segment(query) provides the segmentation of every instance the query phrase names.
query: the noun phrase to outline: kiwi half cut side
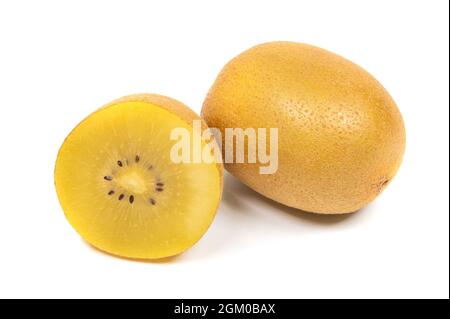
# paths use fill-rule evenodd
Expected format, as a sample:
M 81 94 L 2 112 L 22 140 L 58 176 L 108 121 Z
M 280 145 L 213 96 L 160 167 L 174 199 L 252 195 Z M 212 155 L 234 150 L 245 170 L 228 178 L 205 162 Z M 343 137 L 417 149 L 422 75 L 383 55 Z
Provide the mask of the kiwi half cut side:
M 222 164 L 215 162 L 199 162 L 177 163 L 171 160 L 171 149 L 176 141 L 171 140 L 170 135 L 173 128 L 183 128 L 193 135 L 198 133 L 193 128 L 193 120 L 201 119 L 186 106 L 179 102 L 163 96 L 148 94 L 139 94 L 125 97 L 112 102 L 96 111 L 80 123 L 65 140 L 58 154 L 55 170 L 55 185 L 60 203 L 69 222 L 82 237 L 96 248 L 118 256 L 141 259 L 155 259 L 177 255 L 194 245 L 206 231 L 214 218 L 222 194 Z M 216 145 L 201 138 L 202 147 Z M 202 128 L 207 128 L 203 121 Z

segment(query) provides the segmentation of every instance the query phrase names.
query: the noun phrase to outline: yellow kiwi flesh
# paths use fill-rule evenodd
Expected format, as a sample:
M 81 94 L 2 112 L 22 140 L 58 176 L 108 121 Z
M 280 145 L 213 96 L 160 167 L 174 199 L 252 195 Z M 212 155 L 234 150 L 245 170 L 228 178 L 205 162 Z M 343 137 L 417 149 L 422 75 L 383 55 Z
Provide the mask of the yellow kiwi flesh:
M 158 95 L 143 94 L 130 96 L 117 100 L 93 113 L 79 124 L 65 140 L 59 152 L 55 169 L 55 181 L 57 193 L 62 207 L 69 222 L 86 241 L 99 249 L 115 255 L 131 258 L 148 259 L 168 257 L 181 253 L 196 243 L 206 231 L 214 218 L 221 197 L 222 185 L 222 169 L 219 163 L 174 163 L 170 157 L 170 150 L 175 142 L 169 138 L 173 128 L 183 128 L 193 136 L 198 133 L 192 127 L 192 120 L 200 119 L 189 108 L 177 101 Z M 204 147 L 213 145 L 206 140 L 201 140 Z
M 405 147 L 405 131 L 402 117 L 393 99 L 377 80 L 359 66 L 331 52 L 309 45 L 290 42 L 273 42 L 256 46 L 235 57 L 222 70 L 207 95 L 202 110 L 202 116 L 209 126 L 221 129 L 223 138 L 225 128 L 278 128 L 278 170 L 272 175 L 261 175 L 259 171 L 260 163 L 225 163 L 226 169 L 243 182 L 258 192 L 280 203 L 309 212 L 332 214 L 355 212 L 373 200 L 393 178 L 401 163 Z

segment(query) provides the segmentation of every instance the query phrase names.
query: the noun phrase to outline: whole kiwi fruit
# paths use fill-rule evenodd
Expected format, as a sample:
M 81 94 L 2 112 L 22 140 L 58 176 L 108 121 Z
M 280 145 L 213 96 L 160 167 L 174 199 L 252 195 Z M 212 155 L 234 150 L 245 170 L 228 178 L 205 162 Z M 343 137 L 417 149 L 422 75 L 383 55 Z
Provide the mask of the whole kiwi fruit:
M 315 46 L 291 42 L 272 42 L 253 47 L 234 58 L 223 68 L 208 93 L 202 108 L 202 116 L 209 126 L 220 129 L 225 139 L 225 128 L 278 128 L 278 170 L 272 174 L 260 174 L 260 163 L 225 163 L 226 169 L 248 186 L 261 194 L 282 204 L 310 212 L 329 214 L 349 213 L 357 211 L 376 198 L 394 177 L 401 163 L 405 148 L 405 131 L 403 119 L 393 99 L 378 81 L 365 70 L 345 58 Z M 248 144 L 246 150 L 254 146 Z

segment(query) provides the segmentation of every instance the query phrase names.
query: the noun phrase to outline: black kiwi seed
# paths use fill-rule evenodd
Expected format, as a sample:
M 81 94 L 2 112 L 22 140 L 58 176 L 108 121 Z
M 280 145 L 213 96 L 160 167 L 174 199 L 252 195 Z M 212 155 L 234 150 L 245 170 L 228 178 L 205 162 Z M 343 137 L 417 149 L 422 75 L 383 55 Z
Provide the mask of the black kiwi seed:
M 159 182 L 155 184 L 158 186 L 161 187 L 165 186 L 164 185 L 164 183 Z
M 129 198 L 130 205 L 131 204 L 134 202 L 134 197 L 132 194 Z
M 156 205 L 156 201 L 152 198 L 149 199 L 151 200 L 149 200 L 152 205 Z
M 107 181 L 112 181 L 113 177 L 112 179 L 112 176 L 104 176 L 104 179 Z
M 120 194 L 118 198 L 120 200 L 124 200 L 122 199 L 126 196 L 124 194 Z
M 155 189 L 157 190 L 155 191 L 161 192 L 165 189 L 159 187 Z
M 122 161 L 118 160 L 120 161 L 117 161 L 117 163 L 119 167 L 123 167 L 123 165 Z
M 113 195 L 115 192 L 116 191 L 112 190 L 108 192 L 108 195 Z
M 137 155 L 136 154 L 135 161 L 137 164 L 140 160 L 140 157 Z

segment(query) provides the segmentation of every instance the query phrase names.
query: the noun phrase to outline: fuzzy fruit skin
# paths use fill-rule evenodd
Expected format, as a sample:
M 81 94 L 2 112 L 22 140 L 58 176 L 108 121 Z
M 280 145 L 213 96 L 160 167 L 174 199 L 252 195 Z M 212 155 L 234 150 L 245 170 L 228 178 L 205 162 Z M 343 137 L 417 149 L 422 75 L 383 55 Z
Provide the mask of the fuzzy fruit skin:
M 405 147 L 405 130 L 402 117 L 393 99 L 377 80 L 359 66 L 331 52 L 309 45 L 290 42 L 273 42 L 256 46 L 244 52 L 229 62 L 220 73 L 204 101 L 202 116 L 210 127 L 220 128 L 224 137 L 224 128 L 279 128 L 278 172 L 271 175 L 259 175 L 260 164 L 225 164 L 225 169 L 257 192 L 282 204 L 310 212 L 329 214 L 338 214 L 355 212 L 374 200 L 392 179 L 401 165 Z

